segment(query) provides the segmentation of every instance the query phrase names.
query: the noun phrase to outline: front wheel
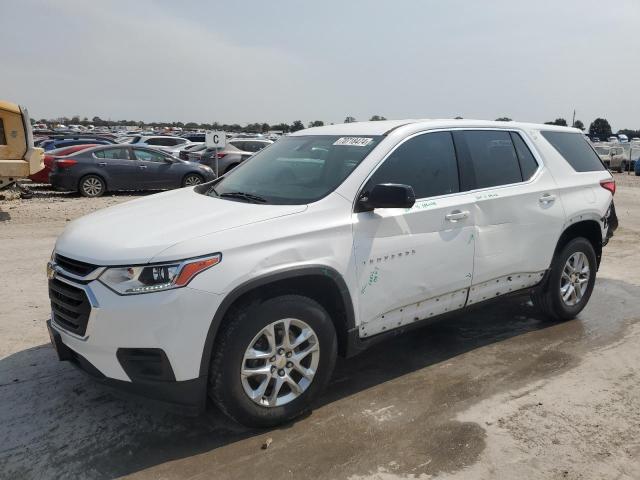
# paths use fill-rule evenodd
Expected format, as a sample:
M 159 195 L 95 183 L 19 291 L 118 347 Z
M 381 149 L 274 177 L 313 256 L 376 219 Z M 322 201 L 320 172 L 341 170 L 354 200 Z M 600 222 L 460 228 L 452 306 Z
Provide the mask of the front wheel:
M 284 295 L 234 309 L 226 319 L 215 345 L 209 378 L 209 395 L 222 411 L 237 422 L 254 427 L 271 427 L 292 419 L 302 414 L 324 389 L 331 376 L 337 353 L 337 341 L 334 326 L 326 310 L 317 302 L 307 297 L 296 295 Z
M 187 174 L 184 178 L 182 184 L 183 187 L 189 187 L 198 185 L 202 183 L 203 183 L 203 177 L 197 174 Z
M 587 304 L 592 293 L 595 282 L 597 263 L 595 252 L 593 246 L 587 239 L 580 237 L 572 240 L 564 247 L 560 253 L 555 255 L 551 267 L 548 278 L 543 286 L 534 291 L 532 298 L 534 304 L 538 307 L 548 316 L 556 320 L 566 320 L 574 318 Z

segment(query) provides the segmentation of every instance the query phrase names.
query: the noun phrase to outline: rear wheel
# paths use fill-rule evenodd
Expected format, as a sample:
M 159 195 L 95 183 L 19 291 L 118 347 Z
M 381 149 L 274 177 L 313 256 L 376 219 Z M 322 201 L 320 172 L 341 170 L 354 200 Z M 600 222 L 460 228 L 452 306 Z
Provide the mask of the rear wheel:
M 194 186 L 201 184 L 204 180 L 203 177 L 197 174 L 187 174 L 184 178 L 182 184 L 183 187 L 187 187 Z
M 105 193 L 106 189 L 106 185 L 104 181 L 100 176 L 96 175 L 86 175 L 80 180 L 79 185 L 79 191 L 82 196 L 89 197 L 97 197 L 101 196 Z
M 545 284 L 533 293 L 532 298 L 534 304 L 538 307 L 548 316 L 557 320 L 566 320 L 574 318 L 587 304 L 592 293 L 595 282 L 597 263 L 595 252 L 592 245 L 587 239 L 580 237 L 572 240 L 554 257 L 549 275 Z
M 209 395 L 225 414 L 244 425 L 258 427 L 270 427 L 290 420 L 300 415 L 323 390 L 330 379 L 337 353 L 337 342 L 334 326 L 326 310 L 317 302 L 307 297 L 296 295 L 284 295 L 242 307 L 232 311 L 218 336 L 211 365 L 209 387 Z

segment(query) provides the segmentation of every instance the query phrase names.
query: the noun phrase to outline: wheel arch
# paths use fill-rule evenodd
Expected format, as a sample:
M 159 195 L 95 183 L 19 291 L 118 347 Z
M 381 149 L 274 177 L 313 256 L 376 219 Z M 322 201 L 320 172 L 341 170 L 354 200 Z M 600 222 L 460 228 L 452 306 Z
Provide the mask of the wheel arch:
M 599 267 L 602 254 L 603 243 L 601 226 L 599 222 L 593 219 L 589 219 L 574 223 L 566 228 L 561 234 L 554 252 L 554 257 L 574 238 L 582 237 L 587 239 L 592 245 L 596 254 L 597 265 Z
M 226 315 L 231 308 L 242 303 L 257 299 L 263 299 L 285 294 L 300 294 L 318 301 L 328 312 L 335 326 L 338 339 L 338 350 L 340 355 L 346 355 L 348 347 L 348 332 L 355 328 L 355 318 L 354 309 L 350 293 L 342 275 L 333 268 L 320 265 L 293 268 L 252 279 L 237 287 L 225 296 L 215 314 L 210 326 L 206 337 L 200 365 L 200 376 L 208 375 L 210 361 L 218 331 L 223 323 Z

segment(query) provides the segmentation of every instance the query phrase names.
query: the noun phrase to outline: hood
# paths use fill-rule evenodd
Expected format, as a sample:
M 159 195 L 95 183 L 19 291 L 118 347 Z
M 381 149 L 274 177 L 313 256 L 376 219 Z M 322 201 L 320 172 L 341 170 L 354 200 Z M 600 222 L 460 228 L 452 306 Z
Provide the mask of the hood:
M 180 189 L 138 199 L 92 213 L 70 223 L 56 242 L 56 252 L 64 256 L 98 265 L 118 265 L 147 263 L 157 254 L 175 244 L 198 237 L 212 234 L 304 211 L 307 205 L 264 205 L 213 198 L 197 193 L 192 189 Z

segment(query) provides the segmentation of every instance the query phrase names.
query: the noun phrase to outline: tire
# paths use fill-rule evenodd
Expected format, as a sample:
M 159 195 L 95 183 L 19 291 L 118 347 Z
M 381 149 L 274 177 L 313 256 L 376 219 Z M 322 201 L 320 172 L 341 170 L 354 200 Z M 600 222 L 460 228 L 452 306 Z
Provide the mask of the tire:
M 106 184 L 104 180 L 100 176 L 91 174 L 92 175 L 87 175 L 81 178 L 78 185 L 78 190 L 82 196 L 91 198 L 100 197 L 105 193 L 106 189 Z
M 189 187 L 198 185 L 204 182 L 204 179 L 200 174 L 191 173 L 184 176 L 182 183 L 182 187 Z
M 230 172 L 233 169 L 239 165 L 238 163 L 234 163 L 227 166 L 227 167 L 224 172 L 224 174 L 226 174 Z
M 300 295 L 284 295 L 245 305 L 229 312 L 217 337 L 209 373 L 209 396 L 226 415 L 237 422 L 250 427 L 271 427 L 292 420 L 305 412 L 326 386 L 330 379 L 337 357 L 337 339 L 333 324 L 326 310 L 316 301 Z M 288 357 L 279 349 L 284 347 L 282 332 L 285 318 L 290 320 L 292 334 L 290 338 L 299 339 L 303 330 L 295 322 L 301 322 L 310 328 L 315 337 L 311 337 L 292 350 L 298 355 L 306 356 L 298 362 L 311 378 L 306 380 L 295 367 L 291 368 L 289 358 L 295 361 L 295 356 Z M 246 359 L 244 354 L 255 353 L 269 356 L 273 350 L 266 336 L 259 336 L 264 330 L 275 323 L 277 360 L 275 355 L 257 360 Z M 264 368 L 267 373 L 250 376 L 241 375 L 241 368 Z M 296 393 L 290 386 L 289 381 L 297 381 L 300 391 Z M 274 396 L 275 386 L 278 381 L 284 382 Z M 255 393 L 256 401 L 250 397 L 247 389 Z M 315 365 L 315 374 L 309 375 Z M 263 382 L 267 382 L 265 388 L 261 389 Z M 320 347 L 314 352 L 314 345 Z
M 579 237 L 572 240 L 558 253 L 554 257 L 548 277 L 544 285 L 533 292 L 532 297 L 533 303 L 547 316 L 554 320 L 560 321 L 572 319 L 582 311 L 587 304 L 592 293 L 596 278 L 597 262 L 595 252 L 591 243 L 583 237 Z M 562 276 L 570 258 L 577 259 L 581 253 L 584 257 L 585 264 L 588 264 L 589 273 L 586 281 L 580 289 L 582 297 L 577 301 L 577 290 L 575 296 L 571 294 L 566 302 L 563 298 L 562 288 L 570 283 L 567 276 Z M 565 293 L 570 294 L 570 288 Z

